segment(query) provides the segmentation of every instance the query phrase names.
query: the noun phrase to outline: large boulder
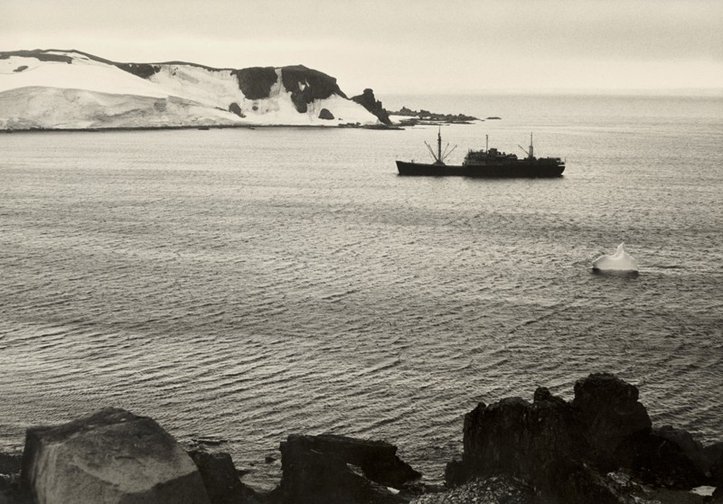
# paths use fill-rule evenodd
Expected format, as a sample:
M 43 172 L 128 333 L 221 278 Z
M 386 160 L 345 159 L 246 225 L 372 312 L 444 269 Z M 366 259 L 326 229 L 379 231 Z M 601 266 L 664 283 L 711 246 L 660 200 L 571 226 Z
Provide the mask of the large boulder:
M 123 409 L 109 408 L 66 424 L 52 427 L 34 427 L 27 430 L 25 449 L 23 454 L 21 480 L 34 496 L 38 504 L 79 504 L 83 503 L 104 504 L 210 504 L 203 483 L 195 464 L 177 442 L 151 418 L 137 416 Z
M 404 502 L 397 490 L 420 478 L 420 474 L 396 456 L 396 447 L 386 442 L 364 440 L 332 435 L 311 436 L 292 435 L 281 444 L 282 462 L 282 478 L 280 490 L 284 502 L 313 502 L 317 504 L 356 503 L 389 503 Z
M 622 465 L 629 466 L 633 455 L 632 440 L 650 432 L 651 421 L 644 406 L 638 400 L 639 393 L 636 387 L 609 373 L 591 374 L 591 375 L 576 382 L 574 388 L 575 395 L 572 404 L 581 423 L 584 427 L 584 434 L 590 449 L 587 457 L 605 471 L 615 470 Z

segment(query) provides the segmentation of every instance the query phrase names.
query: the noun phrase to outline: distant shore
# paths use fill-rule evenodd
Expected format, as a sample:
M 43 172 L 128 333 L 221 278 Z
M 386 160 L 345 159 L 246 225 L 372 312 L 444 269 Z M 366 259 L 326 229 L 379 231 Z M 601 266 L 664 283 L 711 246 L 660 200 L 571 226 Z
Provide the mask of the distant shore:
M 242 125 L 174 126 L 156 126 L 120 127 L 94 128 L 36 128 L 0 130 L 0 134 L 27 133 L 81 132 L 102 132 L 135 131 L 174 130 L 200 130 L 223 129 L 267 129 L 274 128 L 297 129 L 328 129 L 332 130 L 341 128 L 346 129 L 392 130 L 403 130 L 402 126 L 372 125 L 338 125 L 334 126 L 316 125 L 291 125 L 247 124 Z

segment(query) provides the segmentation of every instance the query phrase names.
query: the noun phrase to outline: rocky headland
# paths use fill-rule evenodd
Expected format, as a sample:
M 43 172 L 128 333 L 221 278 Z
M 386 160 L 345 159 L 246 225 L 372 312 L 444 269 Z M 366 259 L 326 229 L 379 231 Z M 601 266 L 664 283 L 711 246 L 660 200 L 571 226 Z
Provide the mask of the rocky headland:
M 444 487 L 423 484 L 421 474 L 397 456 L 397 447 L 387 442 L 332 435 L 292 435 L 280 444 L 282 479 L 272 492 L 260 493 L 246 485 L 228 453 L 195 449 L 187 452 L 154 420 L 111 407 L 64 425 L 28 428 L 23 454 L 0 454 L 0 504 L 142 503 L 167 504 L 363 504 L 453 504 L 457 503 L 522 504 L 668 504 L 723 503 L 723 442 L 704 447 L 687 432 L 667 426 L 653 427 L 636 387 L 610 374 L 593 374 L 576 382 L 571 402 L 551 394 L 545 387 L 535 390 L 532 402 L 519 398 L 506 398 L 489 405 L 481 403 L 464 417 L 462 457 L 447 464 Z

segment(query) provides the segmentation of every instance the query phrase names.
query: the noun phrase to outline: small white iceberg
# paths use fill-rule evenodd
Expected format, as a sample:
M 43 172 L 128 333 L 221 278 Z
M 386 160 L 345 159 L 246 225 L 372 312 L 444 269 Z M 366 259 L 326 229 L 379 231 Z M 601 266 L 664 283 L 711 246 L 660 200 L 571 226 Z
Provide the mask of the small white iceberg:
M 624 249 L 624 243 L 621 243 L 617 248 L 614 254 L 610 255 L 603 255 L 594 260 L 592 264 L 593 271 L 602 272 L 638 272 L 638 265 L 637 260 L 628 254 Z

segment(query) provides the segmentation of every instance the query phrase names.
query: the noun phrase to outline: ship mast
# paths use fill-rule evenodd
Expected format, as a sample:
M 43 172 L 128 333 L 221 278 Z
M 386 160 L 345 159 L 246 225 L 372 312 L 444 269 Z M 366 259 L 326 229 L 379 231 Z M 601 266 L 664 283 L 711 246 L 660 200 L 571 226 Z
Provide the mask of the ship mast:
M 438 162 L 442 162 L 443 158 L 442 157 L 441 142 L 442 144 L 441 137 L 441 127 L 439 127 L 438 130 L 438 142 L 437 140 L 438 146 L 438 151 L 437 160 Z
M 533 158 L 534 156 L 533 137 L 533 133 L 531 131 L 530 136 L 530 141 L 529 152 L 528 154 L 530 158 Z
M 446 144 L 444 151 L 442 151 L 441 126 L 438 131 L 437 148 L 436 154 L 433 149 L 426 141 L 424 142 L 430 153 L 435 162 L 434 164 L 440 165 L 444 165 L 444 160 L 456 149 L 457 145 L 454 145 L 450 151 L 449 147 L 449 143 Z
M 529 159 L 531 159 L 534 157 L 533 136 L 533 135 L 531 132 L 530 137 L 530 143 L 529 150 L 525 150 L 522 146 L 518 144 L 518 146 L 522 151 L 526 153 Z

